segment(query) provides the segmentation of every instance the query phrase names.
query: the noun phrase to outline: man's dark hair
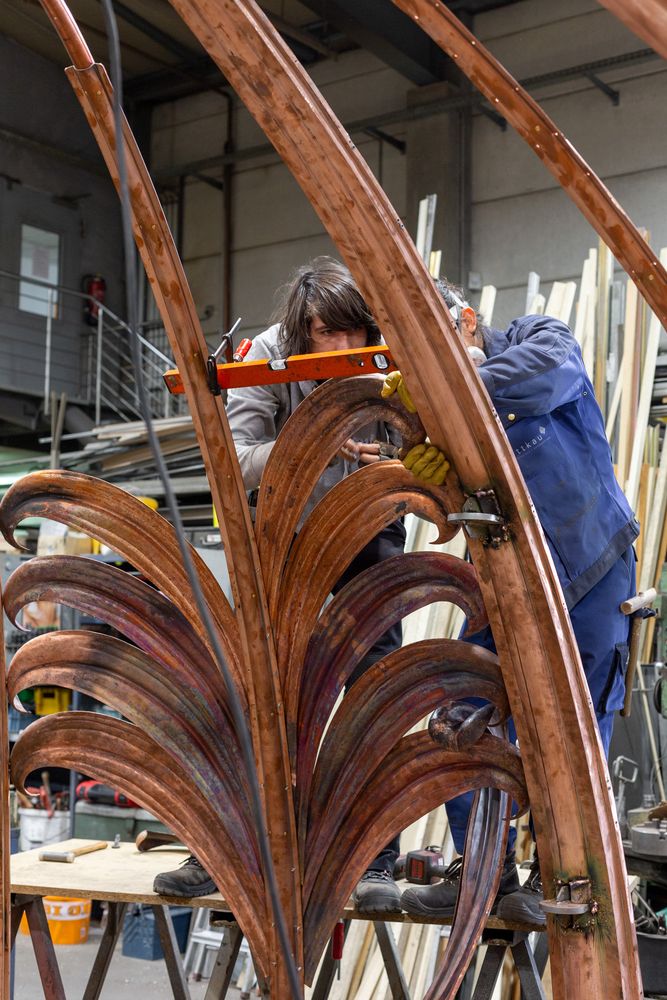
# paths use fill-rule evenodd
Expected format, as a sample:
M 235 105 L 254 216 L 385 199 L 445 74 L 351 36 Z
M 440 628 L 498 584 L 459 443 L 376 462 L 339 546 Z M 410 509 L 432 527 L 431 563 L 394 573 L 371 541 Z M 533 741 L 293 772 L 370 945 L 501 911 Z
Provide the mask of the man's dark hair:
M 280 347 L 287 354 L 301 354 L 311 351 L 310 326 L 313 317 L 317 315 L 330 330 L 345 331 L 364 327 L 367 332 L 367 345 L 381 344 L 381 334 L 349 271 L 342 263 L 328 256 L 321 256 L 300 267 L 282 291 L 281 301 L 273 320 L 280 323 L 279 336 Z

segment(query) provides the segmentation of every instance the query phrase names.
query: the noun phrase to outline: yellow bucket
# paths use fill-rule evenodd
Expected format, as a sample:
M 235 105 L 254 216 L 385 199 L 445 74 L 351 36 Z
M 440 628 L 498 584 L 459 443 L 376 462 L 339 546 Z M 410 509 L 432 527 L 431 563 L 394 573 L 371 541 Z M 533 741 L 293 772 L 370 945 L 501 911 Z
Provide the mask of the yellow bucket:
M 63 897 L 44 897 L 43 901 L 52 940 L 55 945 L 62 944 L 75 944 L 87 942 L 90 922 L 92 900 Z M 24 913 L 20 926 L 21 933 L 29 934 L 27 921 Z

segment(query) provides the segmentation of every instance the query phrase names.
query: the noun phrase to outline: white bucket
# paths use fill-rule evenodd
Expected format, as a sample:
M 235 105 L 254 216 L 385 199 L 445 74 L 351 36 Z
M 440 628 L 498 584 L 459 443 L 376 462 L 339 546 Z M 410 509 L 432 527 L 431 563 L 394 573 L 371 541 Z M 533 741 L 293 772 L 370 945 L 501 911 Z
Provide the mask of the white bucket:
M 50 818 L 46 810 L 19 808 L 20 822 L 20 833 L 19 850 L 24 851 L 47 845 L 57 843 L 68 838 L 69 834 L 70 817 L 68 812 L 55 812 Z

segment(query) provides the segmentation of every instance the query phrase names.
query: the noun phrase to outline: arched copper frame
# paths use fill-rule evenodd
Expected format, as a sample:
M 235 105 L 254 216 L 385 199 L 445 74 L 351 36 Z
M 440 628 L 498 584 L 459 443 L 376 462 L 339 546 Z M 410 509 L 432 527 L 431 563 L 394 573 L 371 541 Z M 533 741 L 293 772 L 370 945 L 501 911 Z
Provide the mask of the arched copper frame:
M 519 732 L 546 887 L 584 875 L 591 880 L 597 911 L 574 930 L 550 921 L 549 933 L 555 996 L 641 996 L 632 916 L 607 773 L 569 620 L 543 537 L 509 445 L 435 290 L 399 220 L 347 136 L 257 7 L 249 0 L 171 0 L 224 72 L 299 181 L 359 282 L 404 373 L 430 436 L 450 454 L 456 472 L 437 500 L 447 510 L 459 510 L 465 493 L 493 487 L 510 527 L 511 539 L 495 549 L 470 541 L 479 585 L 497 642 L 504 681 Z M 231 664 L 246 696 L 257 760 L 265 789 L 265 808 L 295 955 L 302 955 L 302 922 L 297 833 L 291 797 L 282 681 L 269 631 L 272 623 L 269 564 L 291 526 L 268 516 L 256 547 L 223 408 L 205 389 L 205 347 L 183 275 L 156 198 L 127 132 L 136 237 L 183 376 L 230 562 L 236 613 L 219 612 Z M 560 182 L 581 203 L 658 314 L 665 318 L 666 274 L 595 176 L 581 163 L 555 128 L 542 157 L 559 163 Z M 507 118 L 535 142 L 536 112 L 529 100 L 441 4 L 430 0 L 400 0 L 443 47 L 465 45 L 462 67 L 477 85 L 490 88 Z M 68 73 L 114 177 L 116 170 L 108 85 L 59 0 L 43 0 L 76 66 Z M 89 489 L 87 516 L 100 537 L 105 524 L 88 513 L 105 491 L 55 474 L 16 490 L 4 513 L 5 530 L 10 532 L 24 510 L 76 504 Z M 199 621 L 186 586 L 176 571 L 161 585 L 191 621 Z M 277 955 L 273 931 L 256 923 L 247 905 L 243 919 L 261 952 Z M 280 958 L 266 965 L 276 997 L 288 996 Z M 17 760 L 19 771 L 44 750 L 36 730 Z M 395 489 L 411 489 L 397 469 Z M 289 489 L 275 468 L 275 490 Z M 271 669 L 255 670 L 248 666 L 259 661 Z M 51 738 L 65 725 L 54 721 Z M 577 160 L 574 176 L 566 153 Z

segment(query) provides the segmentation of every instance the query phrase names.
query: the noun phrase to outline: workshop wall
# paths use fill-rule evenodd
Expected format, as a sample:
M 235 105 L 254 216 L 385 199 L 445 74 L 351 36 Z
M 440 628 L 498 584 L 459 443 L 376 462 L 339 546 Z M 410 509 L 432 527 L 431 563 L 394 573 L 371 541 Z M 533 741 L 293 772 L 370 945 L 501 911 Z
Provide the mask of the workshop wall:
M 59 234 L 61 247 L 60 284 L 78 292 L 83 274 L 100 272 L 107 280 L 107 306 L 124 314 L 121 277 L 119 212 L 117 198 L 86 121 L 63 69 L 4 36 L 0 35 L 0 87 L 4 96 L 0 134 L 0 270 L 19 273 L 21 229 L 23 223 Z M 0 276 L 0 388 L 39 394 L 44 388 L 45 318 L 18 310 L 18 283 Z M 78 398 L 83 374 L 80 367 L 84 339 L 89 336 L 79 303 L 67 298 L 53 324 L 52 388 L 67 392 L 70 398 Z
M 553 280 L 580 280 L 582 263 L 590 247 L 598 245 L 597 235 L 529 147 L 509 128 L 504 132 L 482 114 L 474 114 L 472 148 L 472 237 L 471 270 L 479 274 L 482 282 L 496 284 L 498 291 L 494 320 L 500 326 L 525 310 L 527 272 L 533 270 L 541 274 L 542 289 L 547 296 Z M 648 228 L 655 249 L 667 244 L 667 145 L 665 138 L 667 95 L 667 64 L 658 57 L 597 71 L 599 76 L 620 94 L 619 106 L 584 76 L 528 89 L 609 188 L 636 225 Z M 645 44 L 593 0 L 532 0 L 477 17 L 475 33 L 518 80 L 647 48 Z
M 469 217 L 462 216 L 462 162 L 455 149 L 457 133 L 452 113 L 388 126 L 386 131 L 407 142 L 407 156 L 387 144 L 356 132 L 354 139 L 412 232 L 415 228 L 417 200 L 440 185 L 435 247 L 444 248 L 444 269 L 465 278 L 467 272 L 499 288 L 494 321 L 501 325 L 524 311 L 528 271 L 538 271 L 547 296 L 553 280 L 580 279 L 582 262 L 599 238 L 537 158 L 508 126 L 506 132 L 476 110 L 472 117 Z M 667 244 L 667 218 L 661 208 L 667 200 L 667 146 L 664 141 L 667 65 L 656 57 L 598 70 L 598 74 L 621 95 L 618 107 L 584 75 L 528 88 L 609 187 L 637 225 L 648 227 L 655 248 Z M 267 144 L 261 131 L 238 101 L 234 103 L 232 136 L 235 152 L 232 183 L 232 316 L 242 315 L 244 331 L 251 335 L 264 328 L 273 309 L 273 293 L 294 267 L 316 254 L 333 252 L 332 245 L 299 188 L 275 154 L 257 155 Z M 212 337 L 221 328 L 223 193 L 191 175 L 198 173 L 220 180 L 227 125 L 227 104 L 220 94 L 206 93 L 158 107 L 153 114 L 152 170 L 160 182 L 175 177 L 185 164 L 191 167 L 185 186 L 182 253 L 206 333 Z M 646 49 L 645 45 L 594 0 L 528 0 L 476 17 L 475 32 L 519 80 Z M 353 51 L 315 65 L 311 74 L 344 124 L 389 111 L 402 112 L 421 96 L 408 81 L 366 52 Z M 458 238 L 467 231 L 470 239 L 468 258 L 457 255 Z
M 260 157 L 250 151 L 267 146 L 265 136 L 237 100 L 233 112 L 233 143 L 238 156 L 232 179 L 232 316 L 242 315 L 244 333 L 251 336 L 265 328 L 274 307 L 274 290 L 288 279 L 292 269 L 316 255 L 336 252 L 318 219 L 285 166 L 272 151 Z M 206 93 L 158 107 L 153 114 L 152 170 L 157 179 L 167 178 L 187 163 L 196 171 L 220 180 L 223 168 L 218 164 L 205 169 L 200 162 L 223 155 L 227 125 L 226 101 L 218 94 Z M 213 336 L 221 325 L 222 297 L 221 253 L 223 226 L 223 193 L 190 175 L 186 181 L 182 257 L 207 334 Z M 313 66 L 312 76 L 344 124 L 404 107 L 409 83 L 374 57 L 355 50 Z M 357 132 L 354 139 L 402 217 L 405 212 L 405 158 L 398 149 Z M 387 129 L 399 139 L 405 136 L 403 126 Z

